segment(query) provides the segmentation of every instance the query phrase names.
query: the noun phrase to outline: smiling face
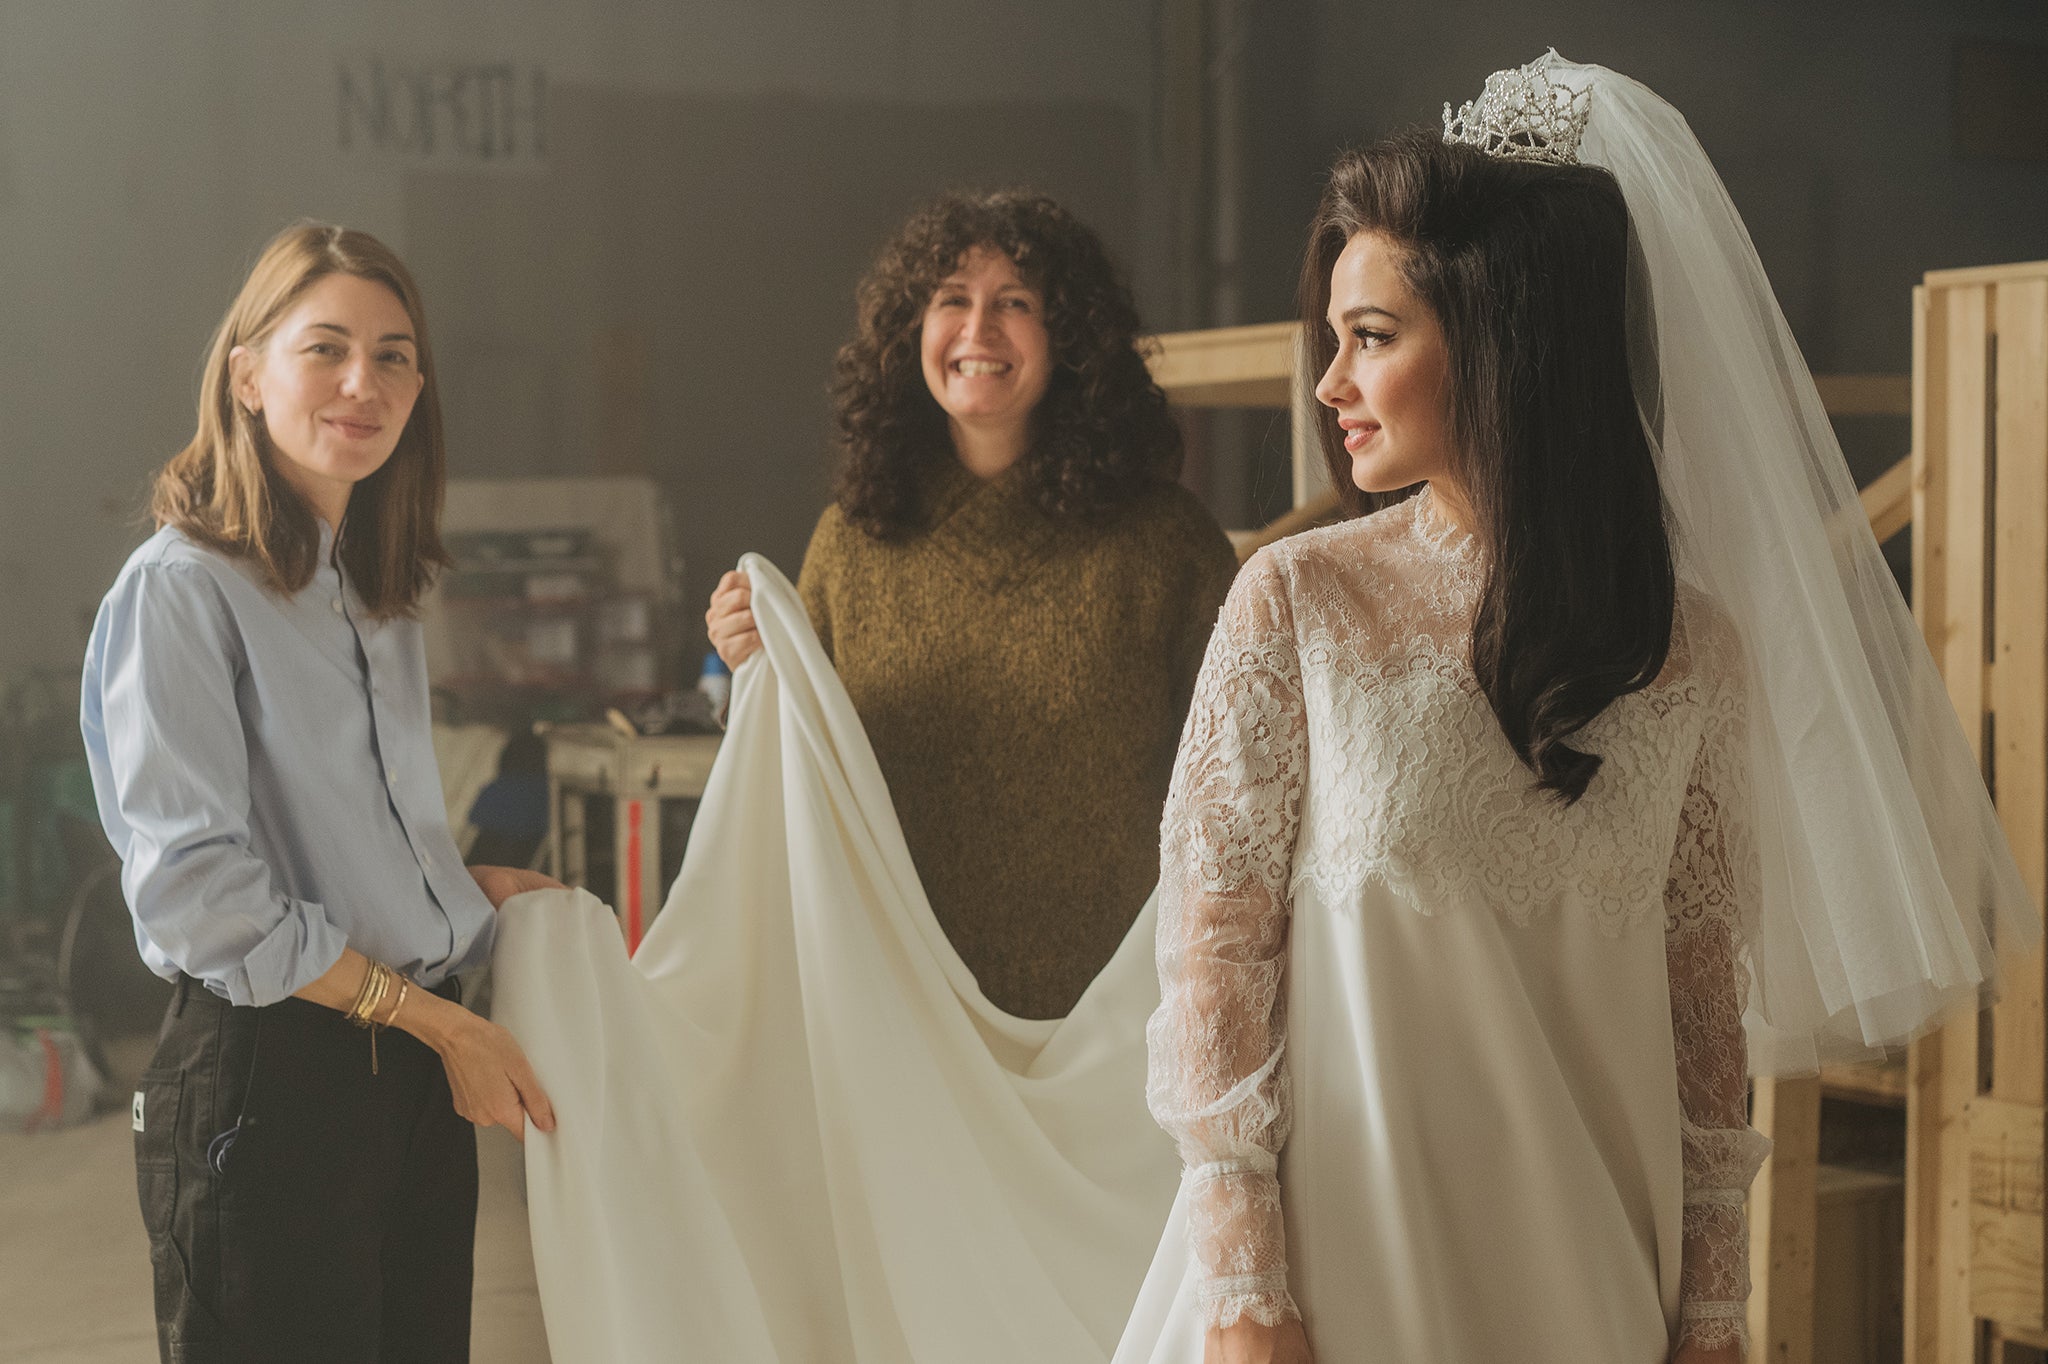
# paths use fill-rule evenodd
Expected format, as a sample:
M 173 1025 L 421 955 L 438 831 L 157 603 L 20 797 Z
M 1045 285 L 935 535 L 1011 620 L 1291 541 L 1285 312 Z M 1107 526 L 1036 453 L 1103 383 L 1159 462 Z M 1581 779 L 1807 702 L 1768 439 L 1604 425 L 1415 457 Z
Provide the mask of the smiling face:
M 330 525 L 337 525 L 354 484 L 376 472 L 392 455 L 424 383 L 413 324 L 399 296 L 382 283 L 343 273 L 330 273 L 311 285 L 256 345 L 237 347 L 229 356 L 234 399 L 262 419 L 281 474 Z
M 1316 398 L 1337 412 L 1354 483 L 1365 492 L 1390 492 L 1424 481 L 1441 484 L 1450 477 L 1454 452 L 1449 394 L 1449 352 L 1442 328 L 1431 310 L 1410 290 L 1401 273 L 1401 247 L 1380 233 L 1362 232 L 1352 236 L 1333 265 L 1327 321 L 1339 341 L 1336 355 L 1315 389 Z
M 1047 390 L 1052 371 L 1043 293 L 1027 284 L 1006 252 L 977 246 L 966 253 L 953 273 L 933 293 L 923 314 L 920 350 L 926 385 L 953 424 L 998 428 L 1022 426 Z

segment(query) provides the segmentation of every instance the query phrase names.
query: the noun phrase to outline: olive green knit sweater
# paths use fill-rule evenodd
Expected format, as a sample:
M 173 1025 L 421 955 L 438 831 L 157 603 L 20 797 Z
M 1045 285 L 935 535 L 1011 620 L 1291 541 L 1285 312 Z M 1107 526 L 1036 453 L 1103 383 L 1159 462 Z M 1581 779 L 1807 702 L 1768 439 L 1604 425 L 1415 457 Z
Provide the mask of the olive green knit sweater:
M 1054 521 L 1028 500 L 1014 471 L 985 482 L 949 460 L 930 495 L 930 530 L 899 542 L 882 542 L 851 526 L 835 505 L 821 516 L 802 567 L 799 591 L 869 736 L 936 918 L 988 997 L 1006 1011 L 1029 1017 L 1063 1016 L 1113 953 L 1157 880 L 1159 823 L 1173 759 L 1204 648 L 1237 565 L 1228 540 L 1198 501 L 1178 485 L 1161 483 L 1099 524 Z

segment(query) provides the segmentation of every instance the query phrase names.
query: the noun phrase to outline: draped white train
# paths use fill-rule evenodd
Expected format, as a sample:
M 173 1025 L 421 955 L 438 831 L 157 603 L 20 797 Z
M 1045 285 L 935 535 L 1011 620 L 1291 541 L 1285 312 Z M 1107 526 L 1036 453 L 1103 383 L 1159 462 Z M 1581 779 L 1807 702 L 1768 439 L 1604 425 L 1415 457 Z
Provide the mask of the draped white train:
M 497 1018 L 519 1037 L 557 1109 L 559 1130 L 526 1141 L 531 1230 L 550 1347 L 557 1361 L 869 1364 L 1072 1364 L 1109 1358 L 1151 1260 L 1178 1184 L 1179 1159 L 1145 1109 L 1145 1020 L 1158 1002 L 1151 903 L 1071 1014 L 1060 1021 L 1019 1020 L 990 1005 L 942 934 L 921 889 L 866 736 L 787 579 L 760 556 L 746 557 L 765 656 L 739 670 L 727 734 L 678 880 L 639 953 L 629 962 L 611 912 L 585 892 L 534 892 L 506 902 L 494 964 Z

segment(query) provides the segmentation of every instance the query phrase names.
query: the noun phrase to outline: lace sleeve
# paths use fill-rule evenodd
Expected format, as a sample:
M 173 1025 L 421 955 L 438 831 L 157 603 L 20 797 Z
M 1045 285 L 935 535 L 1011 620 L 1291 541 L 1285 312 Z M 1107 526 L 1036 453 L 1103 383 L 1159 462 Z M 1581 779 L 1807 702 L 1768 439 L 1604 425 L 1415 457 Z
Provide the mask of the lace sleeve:
M 1227 600 L 1200 672 L 1164 815 L 1157 954 L 1163 1001 L 1150 1023 L 1148 1101 L 1155 1118 L 1178 1141 L 1189 1183 L 1189 1230 L 1207 1324 L 1227 1325 L 1247 1316 L 1268 1326 L 1298 1315 L 1289 1290 L 1276 1160 L 1292 1122 L 1286 1070 L 1283 981 L 1290 904 L 1287 890 L 1306 773 L 1307 741 L 1304 705 L 1290 610 L 1276 571 L 1262 555 L 1247 566 Z
M 1681 1114 L 1684 1187 L 1680 1341 L 1708 1348 L 1746 1344 L 1746 1302 L 1750 1289 L 1745 1196 L 1771 1144 L 1747 1122 L 1747 1067 L 1742 1015 L 1750 981 L 1744 955 L 1759 879 L 1756 855 L 1748 835 L 1747 728 L 1739 686 L 1723 685 L 1712 705 L 1681 811 L 1681 824 L 1666 889 L 1667 955 Z

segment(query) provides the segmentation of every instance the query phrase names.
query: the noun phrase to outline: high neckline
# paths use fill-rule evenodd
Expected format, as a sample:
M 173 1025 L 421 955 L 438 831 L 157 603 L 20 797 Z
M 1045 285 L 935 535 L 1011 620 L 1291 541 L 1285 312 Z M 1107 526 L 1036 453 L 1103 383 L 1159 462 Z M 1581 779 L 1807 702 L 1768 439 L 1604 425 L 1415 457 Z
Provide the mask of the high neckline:
M 949 454 L 943 465 L 933 471 L 928 488 L 930 520 L 927 539 L 969 583 L 991 592 L 1026 581 L 1042 567 L 1073 530 L 1056 522 L 1031 499 L 1022 461 L 988 479 L 981 478 Z
M 942 461 L 936 462 L 927 475 L 925 496 L 929 523 L 933 528 L 942 523 L 968 503 L 987 500 L 1012 501 L 1023 497 L 1023 460 L 986 479 L 970 470 L 949 452 Z
M 1476 562 L 1479 550 L 1475 537 L 1447 515 L 1431 487 L 1426 485 L 1413 499 L 1413 527 L 1416 539 L 1429 550 L 1440 556 L 1468 563 Z

